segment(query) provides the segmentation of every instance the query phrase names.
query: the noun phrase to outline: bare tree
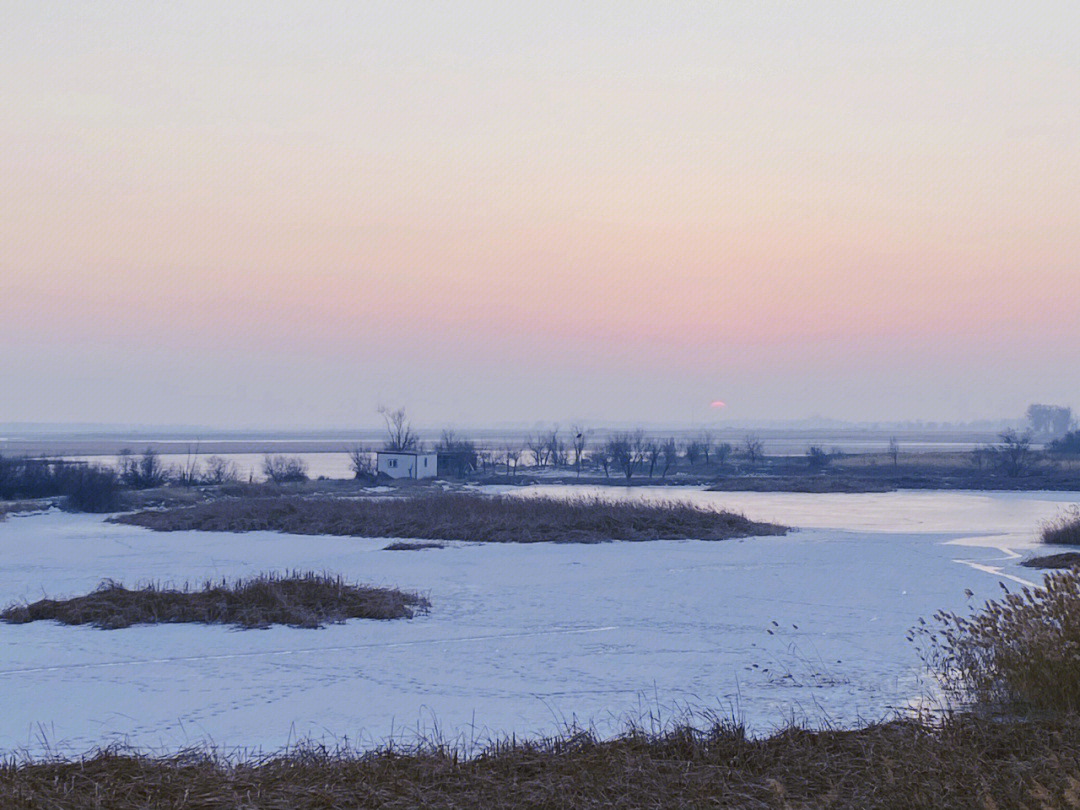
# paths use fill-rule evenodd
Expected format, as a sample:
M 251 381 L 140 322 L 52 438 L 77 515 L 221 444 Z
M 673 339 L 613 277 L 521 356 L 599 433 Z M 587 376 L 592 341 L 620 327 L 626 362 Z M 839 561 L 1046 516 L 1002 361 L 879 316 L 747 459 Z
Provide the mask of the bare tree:
M 1070 407 L 1056 407 L 1051 417 L 1051 432 L 1056 436 L 1062 436 L 1067 433 L 1072 422 L 1072 412 Z
M 661 470 L 661 477 L 665 479 L 668 472 L 677 465 L 678 461 L 680 448 L 678 444 L 673 437 L 670 437 L 662 443 L 661 448 L 663 463 Z
M 508 445 L 503 449 L 503 454 L 506 462 L 507 470 L 507 474 L 516 477 L 518 464 L 522 451 L 520 447 L 515 445 Z
M 371 458 L 371 454 L 361 446 L 357 445 L 352 448 L 348 451 L 349 469 L 353 472 L 355 480 L 360 480 L 374 474 L 374 465 Z
M 533 457 L 533 467 L 542 468 L 546 465 L 549 447 L 546 437 L 540 433 L 535 436 L 531 435 L 527 438 L 525 443 L 526 447 Z
M 1030 422 L 1031 430 L 1036 434 L 1048 433 L 1055 436 L 1062 435 L 1066 433 L 1072 420 L 1071 408 L 1062 406 L 1038 404 L 1030 404 L 1025 414 Z
M 710 463 L 710 457 L 713 451 L 713 445 L 714 441 L 711 431 L 705 430 L 700 435 L 699 439 L 704 465 L 707 467 Z
M 694 439 L 687 442 L 684 451 L 687 461 L 691 467 L 695 466 L 702 453 L 702 447 L 699 440 Z
M 727 442 L 722 442 L 715 447 L 714 454 L 717 460 L 718 466 L 722 469 L 726 462 L 733 452 L 733 446 Z
M 654 439 L 646 442 L 644 446 L 644 452 L 648 465 L 648 477 L 652 478 L 657 465 L 663 455 L 663 444 L 659 441 Z
M 1031 437 L 1029 433 L 1017 434 L 1015 430 L 1009 429 L 1000 434 L 1001 444 L 996 450 L 1000 468 L 1010 477 L 1017 477 L 1028 468 L 1030 452 Z
M 608 449 L 609 443 L 591 450 L 590 458 L 594 465 L 603 469 L 605 478 L 609 477 L 609 466 L 611 462 L 611 458 Z
M 307 481 L 307 464 L 300 457 L 288 457 L 281 455 L 268 455 L 264 456 L 263 467 L 263 472 L 267 479 L 275 483 L 282 483 Z
M 888 448 L 888 455 L 891 457 L 894 467 L 898 465 L 899 446 L 897 438 L 895 436 L 890 438 Z
M 607 443 L 606 450 L 612 464 L 622 471 L 627 480 L 631 480 L 633 476 L 645 459 L 645 439 L 643 431 L 639 430 L 630 433 L 615 433 Z
M 547 458 L 552 467 L 565 466 L 567 461 L 565 443 L 559 438 L 558 431 L 558 426 L 555 426 L 546 438 L 547 450 Z
M 231 461 L 216 455 L 208 458 L 205 463 L 206 471 L 203 476 L 204 483 L 217 485 L 239 481 L 239 471 L 237 465 Z
M 755 465 L 760 461 L 763 456 L 763 444 L 759 438 L 753 434 L 749 434 L 744 438 L 743 454 L 751 465 Z
M 586 431 L 581 425 L 576 425 L 571 427 L 571 431 L 574 435 L 572 447 L 574 455 L 574 465 L 577 471 L 579 477 L 581 473 L 581 464 L 586 444 Z
M 417 449 L 417 438 L 412 429 L 405 410 L 404 406 L 392 411 L 385 406 L 380 406 L 377 411 L 384 417 L 388 438 L 384 445 L 384 449 L 390 451 L 413 450 Z

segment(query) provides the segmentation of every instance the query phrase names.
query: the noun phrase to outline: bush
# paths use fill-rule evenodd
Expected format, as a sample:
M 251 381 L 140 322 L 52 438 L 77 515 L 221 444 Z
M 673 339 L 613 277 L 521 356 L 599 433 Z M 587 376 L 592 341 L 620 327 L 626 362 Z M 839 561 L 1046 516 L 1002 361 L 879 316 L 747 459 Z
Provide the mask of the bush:
M 119 508 L 119 495 L 120 485 L 115 472 L 111 469 L 60 459 L 34 459 L 28 458 L 6 459 L 0 456 L 0 499 L 6 500 L 42 498 L 66 496 L 65 504 L 68 508 L 79 511 L 96 512 L 114 511 Z
M 808 448 L 806 455 L 808 466 L 814 470 L 821 470 L 828 466 L 832 458 L 830 454 L 822 448 L 818 446 L 812 446 Z
M 134 489 L 148 489 L 162 486 L 168 481 L 168 473 L 155 450 L 147 448 L 141 456 L 137 458 L 127 449 L 121 450 L 118 460 L 118 468 L 121 481 L 126 485 Z
M 207 484 L 216 485 L 234 483 L 239 480 L 239 471 L 237 466 L 234 462 L 215 455 L 208 458 L 205 463 L 206 470 L 202 477 L 202 482 Z
M 275 483 L 285 483 L 307 481 L 307 464 L 299 457 L 288 457 L 280 455 L 272 456 L 268 455 L 264 457 L 263 472 L 267 479 Z
M 114 469 L 100 467 L 86 467 L 75 470 L 66 503 L 69 508 L 77 511 L 99 513 L 115 511 L 119 509 L 120 482 Z
M 5 458 L 0 455 L 0 499 L 7 500 L 41 498 L 66 494 L 70 488 L 74 470 L 85 465 L 60 459 Z
M 1073 505 L 1061 515 L 1043 525 L 1041 536 L 1043 542 L 1047 544 L 1062 545 L 1080 545 L 1080 505 Z
M 1006 707 L 1064 712 L 1080 711 L 1080 571 L 1069 569 L 1046 574 L 1042 588 L 1024 588 L 1018 593 L 1007 593 L 1003 601 L 988 602 L 984 609 L 969 617 L 943 612 L 935 614 L 936 628 L 923 623 L 913 634 L 922 637 L 924 659 L 935 670 L 947 693 L 962 701 L 995 708 Z
M 430 603 L 421 596 L 396 590 L 349 584 L 340 577 L 310 573 L 281 576 L 269 574 L 234 581 L 206 582 L 200 590 L 170 589 L 154 584 L 132 591 L 111 580 L 106 580 L 91 594 L 61 601 L 45 599 L 30 604 L 12 605 L 0 613 L 0 619 L 12 623 L 25 623 L 41 620 L 53 620 L 72 625 L 90 624 L 103 629 L 116 629 L 138 624 L 171 623 L 225 623 L 247 628 L 261 628 L 276 624 L 313 628 L 351 618 L 388 619 L 413 617 L 415 610 L 426 611 Z
M 1065 455 L 1080 455 L 1080 430 L 1075 430 L 1068 433 L 1064 436 L 1049 443 L 1047 448 L 1051 453 Z

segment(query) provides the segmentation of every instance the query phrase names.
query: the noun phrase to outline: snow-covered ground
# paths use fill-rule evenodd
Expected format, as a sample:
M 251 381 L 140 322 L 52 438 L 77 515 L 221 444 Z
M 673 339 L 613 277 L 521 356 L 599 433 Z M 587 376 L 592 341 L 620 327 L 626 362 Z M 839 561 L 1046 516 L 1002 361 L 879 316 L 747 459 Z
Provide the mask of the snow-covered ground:
M 84 593 L 107 576 L 131 585 L 148 579 L 174 582 L 296 568 L 332 571 L 370 583 L 418 590 L 430 596 L 433 612 L 410 621 L 354 621 L 316 631 L 285 628 L 251 631 L 196 625 L 146 626 L 110 631 L 43 623 L 0 626 L 0 751 L 77 753 L 115 741 L 161 751 L 208 743 L 224 748 L 276 750 L 300 738 L 367 746 L 389 737 L 441 736 L 468 742 L 503 733 L 550 734 L 572 721 L 609 733 L 652 710 L 669 716 L 684 704 L 741 718 L 760 733 L 792 719 L 815 725 L 880 719 L 930 691 L 906 632 L 921 616 L 966 606 L 965 587 L 975 592 L 974 605 L 1000 594 L 999 582 L 1038 582 L 1038 573 L 1017 564 L 1032 548 L 1039 523 L 1080 499 L 1080 493 L 907 492 L 883 494 L 710 493 L 665 487 L 609 490 L 613 497 L 686 498 L 801 527 L 792 535 L 710 543 L 694 541 L 581 545 L 458 545 L 419 552 L 383 552 L 387 541 L 273 534 L 160 533 L 104 523 L 100 517 L 59 513 L 11 518 L 0 524 L 0 602 Z M 523 495 L 579 493 L 583 490 L 550 487 L 525 489 Z

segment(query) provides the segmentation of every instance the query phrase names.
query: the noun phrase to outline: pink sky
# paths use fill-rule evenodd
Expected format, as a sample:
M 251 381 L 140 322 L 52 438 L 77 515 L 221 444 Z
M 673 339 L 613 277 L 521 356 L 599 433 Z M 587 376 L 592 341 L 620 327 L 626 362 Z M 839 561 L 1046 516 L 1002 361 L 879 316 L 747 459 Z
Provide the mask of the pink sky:
M 0 421 L 34 419 L 298 425 L 368 423 L 379 401 L 405 402 L 430 421 L 613 419 L 689 421 L 718 418 L 708 403 L 721 397 L 731 418 L 796 418 L 815 413 L 857 419 L 964 419 L 1019 415 L 1032 399 L 1080 405 L 1080 13 L 1059 4 L 972 6 L 685 3 L 523 4 L 181 3 L 172 5 L 39 3 L 5 11 L 0 42 L 0 339 L 4 343 Z

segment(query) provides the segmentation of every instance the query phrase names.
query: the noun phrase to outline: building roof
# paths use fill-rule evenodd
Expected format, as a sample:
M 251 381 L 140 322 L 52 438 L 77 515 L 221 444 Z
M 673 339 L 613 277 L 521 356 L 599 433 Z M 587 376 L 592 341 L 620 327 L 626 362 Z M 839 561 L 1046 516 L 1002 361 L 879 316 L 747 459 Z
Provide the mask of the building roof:
M 419 455 L 436 455 L 436 451 L 428 451 L 408 449 L 400 450 L 392 450 L 383 449 L 375 451 L 379 454 L 402 455 L 410 455 L 414 456 Z

